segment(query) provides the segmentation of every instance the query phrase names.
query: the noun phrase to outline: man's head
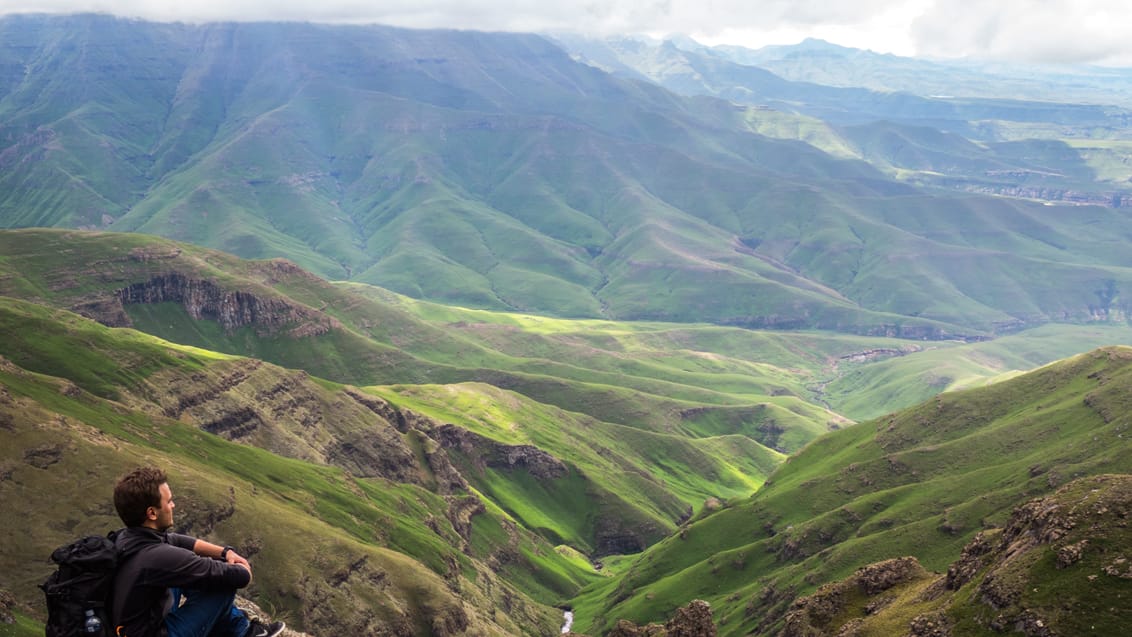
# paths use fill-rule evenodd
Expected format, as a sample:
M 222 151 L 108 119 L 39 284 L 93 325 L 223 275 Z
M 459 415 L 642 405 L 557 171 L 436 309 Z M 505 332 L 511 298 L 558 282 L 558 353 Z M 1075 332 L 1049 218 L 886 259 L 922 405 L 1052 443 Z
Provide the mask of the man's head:
M 174 506 L 166 475 L 162 470 L 152 467 L 140 467 L 121 477 L 115 486 L 114 493 L 114 505 L 121 519 L 127 526 L 145 526 L 162 531 L 172 526 Z

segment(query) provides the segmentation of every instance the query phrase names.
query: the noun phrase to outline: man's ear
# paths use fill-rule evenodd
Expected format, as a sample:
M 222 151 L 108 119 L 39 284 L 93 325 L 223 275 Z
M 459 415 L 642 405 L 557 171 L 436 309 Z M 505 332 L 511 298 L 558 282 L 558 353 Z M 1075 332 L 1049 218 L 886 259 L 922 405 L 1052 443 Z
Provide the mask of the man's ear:
M 154 507 L 147 507 L 146 514 L 147 519 L 152 520 L 157 520 L 158 513 Z

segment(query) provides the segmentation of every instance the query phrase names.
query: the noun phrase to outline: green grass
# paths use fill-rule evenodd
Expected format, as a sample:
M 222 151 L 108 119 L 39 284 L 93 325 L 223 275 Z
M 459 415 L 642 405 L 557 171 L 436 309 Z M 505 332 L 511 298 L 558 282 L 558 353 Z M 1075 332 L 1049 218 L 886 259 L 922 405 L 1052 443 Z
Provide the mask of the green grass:
M 544 533 L 552 543 L 567 543 L 591 553 L 597 548 L 596 527 L 617 520 L 631 520 L 640 527 L 641 541 L 651 542 L 673 527 L 673 521 L 712 494 L 750 493 L 761 481 L 763 475 L 780 460 L 778 455 L 744 438 L 746 445 L 739 442 L 690 441 L 682 437 L 645 432 L 600 421 L 533 402 L 485 385 L 449 385 L 368 389 L 405 409 L 466 428 L 496 445 L 532 445 L 566 463 L 566 474 L 560 478 L 533 480 L 524 468 L 483 468 L 484 463 L 496 462 L 491 451 L 477 450 L 470 455 L 457 453 L 464 474 L 475 486 L 527 527 Z M 751 453 L 751 460 L 714 453 L 733 444 Z
M 881 124 L 853 135 L 781 105 L 775 110 L 729 109 L 714 101 L 681 98 L 595 72 L 544 41 L 512 34 L 472 36 L 289 25 L 249 25 L 247 47 L 215 40 L 204 58 L 196 54 L 197 29 L 110 21 L 96 29 L 26 18 L 6 26 L 14 35 L 0 55 L 35 72 L 12 78 L 0 113 L 12 131 L 11 155 L 20 158 L 0 181 L 2 225 L 101 228 L 157 234 L 254 258 L 285 257 L 321 276 L 373 283 L 411 296 L 455 304 L 558 316 L 673 321 L 917 337 L 986 336 L 1013 325 L 1033 326 L 1053 320 L 1094 321 L 1096 282 L 1132 285 L 1118 238 L 1130 232 L 1127 219 L 1103 208 L 1051 207 L 899 184 L 855 157 L 866 157 L 889 171 L 969 176 L 981 185 L 994 170 L 1065 173 L 1054 185 L 1111 189 L 1123 180 L 1119 140 L 1101 140 L 1087 149 L 1045 139 L 979 145 L 927 127 Z M 1077 116 L 1080 106 L 958 101 L 950 104 L 986 124 L 1000 108 L 1035 118 L 1033 135 Z M 884 109 L 910 97 L 854 95 L 856 108 Z M 438 75 L 424 62 L 436 50 L 452 51 Z M 795 99 L 829 99 L 811 86 Z M 303 67 L 280 63 L 271 54 L 308 61 Z M 1018 186 L 1013 176 L 991 183 Z M 191 74 L 189 85 L 169 80 Z
M 1067 325 L 1049 325 L 988 341 L 949 347 L 930 345 L 918 353 L 873 361 L 863 365 L 851 364 L 843 366 L 840 375 L 825 387 L 825 398 L 837 411 L 857 420 L 879 417 L 890 411 L 916 404 L 941 392 L 978 386 L 994 382 L 1095 347 L 1112 344 L 1132 344 L 1132 331 L 1122 325 L 1071 326 Z
M 68 517 L 28 544 L 24 515 L 3 526 L 4 540 L 30 554 L 48 554 L 51 543 L 60 544 L 73 535 L 116 525 L 105 499 L 90 491 L 102 488 L 133 463 L 157 462 L 175 474 L 183 524 L 201 524 L 209 511 L 222 511 L 225 501 L 235 496 L 236 512 L 227 536 L 263 547 L 257 599 L 316 621 L 303 606 L 320 576 L 330 578 L 364 554 L 363 578 L 387 578 L 389 572 L 402 573 L 387 582 L 388 591 L 374 597 L 364 580 L 333 593 L 342 614 L 332 621 L 349 621 L 352 606 L 367 605 L 392 622 L 403 612 L 415 622 L 451 606 L 450 578 L 468 577 L 464 598 L 510 594 L 514 600 L 534 598 L 545 604 L 556 603 L 576 591 L 591 570 L 561 555 L 537 535 L 527 532 L 521 548 L 531 568 L 515 568 L 500 576 L 509 583 L 495 589 L 478 575 L 488 567 L 459 550 L 463 541 L 446 518 L 447 500 L 416 485 L 353 477 L 339 469 L 276 456 L 255 447 L 232 443 L 187 424 L 160 418 L 160 404 L 146 402 L 159 396 L 163 383 L 188 384 L 237 361 L 162 342 L 136 332 L 108 329 L 78 317 L 8 300 L 3 303 L 5 317 L 15 328 L 3 342 L 4 368 L 0 372 L 0 416 L 11 435 L 5 461 L 16 473 L 4 489 L 14 511 L 32 511 L 39 494 L 69 484 L 65 498 L 77 498 Z M 78 385 L 98 372 L 102 383 L 113 383 L 115 403 L 62 381 L 20 369 L 15 358 L 33 350 L 40 359 L 55 351 L 75 350 L 75 343 L 84 343 L 88 357 L 76 359 L 65 375 Z M 30 585 L 47 574 L 38 563 L 6 563 L 4 585 L 28 602 L 36 596 Z M 37 469 L 19 460 L 34 449 L 62 449 L 61 461 Z M 144 375 L 119 373 L 113 365 L 116 355 L 151 361 Z M 555 614 L 536 604 L 512 619 L 528 629 Z M 493 634 L 513 634 L 517 626 L 503 615 L 482 620 Z M 304 538 L 300 557 L 283 549 L 297 538 Z M 510 540 L 499 546 L 488 543 L 485 558 L 510 546 Z M 324 567 L 313 581 L 303 564 Z M 69 479 L 74 471 L 88 478 L 78 487 Z M 54 340 L 41 337 L 52 326 L 59 331 Z M 104 385 L 86 382 L 96 391 Z
M 219 254 L 161 240 L 128 235 L 19 231 L 0 233 L 5 255 L 2 292 L 67 308 L 83 305 L 128 282 L 142 282 L 171 268 L 189 277 L 215 281 L 224 288 L 252 291 L 261 298 L 282 301 L 305 316 L 293 327 L 224 329 L 208 321 L 194 321 L 175 304 L 132 305 L 125 308 L 135 325 L 164 338 L 230 353 L 255 356 L 337 381 L 355 384 L 481 380 L 513 388 L 540 401 L 632 426 L 705 435 L 731 433 L 728 425 L 748 408 L 782 410 L 778 419 L 798 435 L 784 437 L 783 451 L 793 450 L 838 417 L 810 405 L 825 400 L 836 412 L 858 420 L 915 403 L 942 390 L 1023 369 L 1093 347 L 1127 340 L 1121 331 L 1098 326 L 1043 328 L 1001 342 L 1034 351 L 1022 358 L 978 350 L 994 342 L 969 345 L 971 362 L 948 362 L 945 350 L 859 366 L 838 363 L 840 356 L 876 349 L 909 350 L 907 341 L 800 332 L 778 333 L 712 326 L 555 319 L 526 314 L 482 312 L 416 301 L 384 291 L 354 284 L 332 287 L 277 262 L 243 262 Z M 342 328 L 302 338 L 290 337 L 290 330 L 337 320 Z M 925 343 L 929 349 L 954 348 L 954 342 Z M 128 255 L 141 252 L 158 256 L 148 260 L 131 259 Z M 693 422 L 672 416 L 695 413 Z M 698 410 L 713 405 L 739 408 Z M 635 389 L 634 395 L 621 392 L 616 387 Z M 1003 364 L 982 360 L 1002 356 Z
M 720 522 L 735 517 L 735 505 L 756 490 L 803 489 L 808 507 L 789 496 L 771 517 L 772 528 L 812 521 L 814 530 L 799 547 L 805 552 L 824 552 L 823 535 L 844 544 L 846 550 L 811 566 L 811 579 L 836 577 L 862 558 L 884 558 L 888 549 L 945 525 L 961 534 L 1002 519 L 1016 488 L 988 488 L 983 499 L 967 502 L 950 495 L 926 502 L 907 484 L 884 473 L 889 461 L 872 458 L 864 474 L 885 495 L 866 495 L 866 488 L 846 477 L 832 490 L 814 489 L 827 465 L 781 473 L 761 487 L 788 453 L 804 449 L 817 436 L 869 416 L 888 413 L 948 389 L 979 385 L 1090 347 L 1127 340 L 1127 327 L 1052 325 L 983 343 L 922 342 L 818 332 L 774 332 L 708 325 L 568 319 L 440 306 L 357 284 L 330 285 L 280 261 L 243 262 L 219 253 L 131 235 L 17 231 L 0 233 L 5 246 L 1 291 L 63 308 L 87 308 L 119 287 L 171 270 L 280 305 L 298 317 L 296 327 L 251 325 L 227 331 L 215 322 L 192 320 L 180 303 L 127 306 L 136 327 L 189 344 L 176 347 L 137 332 L 108 329 L 66 313 L 11 300 L 2 303 L 8 333 L 22 335 L 4 342 L 7 358 L 36 371 L 59 375 L 97 395 L 154 400 L 154 385 L 176 387 L 194 373 L 211 384 L 246 365 L 231 354 L 254 355 L 316 374 L 298 396 L 327 410 L 344 383 L 364 385 L 396 406 L 482 435 L 480 454 L 499 445 L 532 445 L 572 467 L 569 481 L 542 484 L 523 471 L 477 470 L 475 454 L 461 459 L 464 477 L 530 540 L 530 548 L 508 553 L 507 579 L 545 603 L 560 603 L 583 578 L 548 555 L 546 547 L 562 543 L 600 554 L 616 546 L 642 548 L 677 530 L 678 521 L 693 515 L 695 533 L 726 545 L 737 535 Z M 377 540 L 421 559 L 436 573 L 477 572 L 479 562 L 439 560 L 437 548 L 395 518 L 352 519 L 347 499 L 327 494 L 323 505 L 305 504 L 308 512 L 328 519 L 359 542 L 371 527 L 389 527 Z M 696 550 L 662 566 L 714 587 L 734 585 L 739 596 L 756 594 L 739 582 L 750 569 L 772 569 L 753 549 L 721 550 L 732 566 L 703 565 Z M 250 440 L 279 452 L 326 459 L 327 447 L 299 433 L 306 406 L 280 417 L 278 428 Z M 939 450 L 898 453 L 892 461 L 922 467 L 917 478 L 941 493 L 961 493 L 964 483 L 926 473 L 947 468 Z M 1007 426 L 968 445 L 928 443 L 984 463 L 1019 443 Z M 428 442 L 420 434 L 383 439 L 413 464 L 424 489 L 435 488 L 438 479 L 425 468 Z M 418 518 L 442 505 L 431 495 L 411 499 L 396 488 L 378 507 L 405 509 Z M 296 376 L 265 366 L 236 395 L 245 401 Z M 679 597 L 657 582 L 649 598 L 626 599 L 622 607 L 642 616 Z M 353 415 L 342 414 L 330 435 L 355 443 L 364 439 Z M 1005 464 L 979 474 L 978 480 L 993 485 L 1010 482 L 1019 467 Z M 947 561 L 955 545 L 947 538 L 921 555 L 933 567 Z M 108 430 L 138 443 L 138 425 L 107 421 Z M 1077 456 L 1050 470 L 1066 476 L 1091 461 Z M 606 617 L 595 601 L 580 600 L 581 616 Z M 291 332 L 309 325 L 329 325 L 331 330 L 306 337 Z M 501 559 L 489 542 L 477 549 L 479 560 Z M 714 514 L 702 506 L 712 496 L 730 504 Z M 171 390 L 160 402 L 164 410 L 186 395 Z M 869 531 L 863 538 L 848 538 L 854 523 Z M 462 543 L 452 531 L 443 532 L 442 545 Z M 208 412 L 189 412 L 184 416 L 210 423 Z M 846 496 L 862 500 L 843 508 Z M 495 539 L 511 536 L 499 526 Z M 638 565 L 626 577 L 642 577 Z M 51 252 L 65 256 L 52 265 Z
M 20 334 L 21 338 L 8 338 L 3 354 L 17 364 L 29 370 L 49 375 L 69 378 L 83 389 L 104 398 L 117 398 L 119 387 L 135 387 L 145 382 L 146 378 L 161 369 L 176 365 L 190 370 L 202 368 L 205 361 L 223 357 L 187 348 L 160 348 L 158 339 L 140 332 L 113 330 L 72 314 L 54 311 L 42 306 L 6 300 L 0 306 L 0 328 L 7 334 Z
M 595 585 L 574 602 L 583 626 L 596 631 L 618 616 L 640 621 L 662 617 L 695 596 L 708 599 L 727 622 L 724 634 L 739 634 L 754 627 L 753 617 L 784 610 L 760 599 L 766 587 L 803 593 L 826 581 L 840 579 L 861 565 L 907 554 L 917 556 L 928 569 L 941 570 L 957 556 L 966 539 L 985 526 L 1004 524 L 1011 509 L 1024 498 L 1045 493 L 1073 476 L 1132 470 L 1119 437 L 1128 427 L 1124 414 L 1129 349 L 1113 348 L 1075 358 L 987 388 L 944 395 L 912 409 L 820 438 L 787 462 L 751 500 L 705 517 L 641 555 L 620 577 Z
M 1129 502 L 1129 476 L 1108 474 L 1077 479 L 1051 495 L 1016 508 L 1006 528 L 984 532 L 978 549 L 965 552 L 947 576 L 937 573 L 871 597 L 852 592 L 842 598 L 848 601 L 823 629 L 831 634 L 848 620 L 858 621 L 857 630 L 863 635 L 888 635 L 907 630 L 915 616 L 925 616 L 952 626 L 953 634 L 976 635 L 1000 634 L 1001 626 L 1027 624 L 1061 634 L 1118 634 L 1128 619 L 1126 607 L 1127 585 L 1110 571 L 1127 542 L 1127 527 L 1119 513 Z M 832 588 L 856 587 L 852 578 L 820 588 L 818 595 Z M 957 581 L 962 586 L 953 588 L 950 575 L 967 572 L 971 577 Z M 1063 561 L 1059 556 L 1073 555 L 1077 556 Z
M 6 624 L 0 623 L 0 636 L 5 637 L 38 637 L 44 634 L 44 627 L 43 623 L 35 620 L 18 611 L 14 615 L 15 622 L 11 624 Z

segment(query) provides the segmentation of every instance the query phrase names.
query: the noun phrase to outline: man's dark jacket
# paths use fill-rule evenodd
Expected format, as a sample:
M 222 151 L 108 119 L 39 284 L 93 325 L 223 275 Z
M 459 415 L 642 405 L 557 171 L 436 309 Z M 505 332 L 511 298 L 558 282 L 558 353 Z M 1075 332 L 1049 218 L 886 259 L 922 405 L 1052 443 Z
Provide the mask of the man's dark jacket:
M 112 612 L 113 626 L 124 626 L 121 634 L 127 637 L 159 637 L 165 635 L 164 619 L 172 605 L 172 588 L 207 590 L 232 590 L 245 587 L 250 583 L 250 573 L 243 567 L 196 555 L 192 550 L 196 539 L 185 535 L 159 532 L 145 527 L 130 527 L 118 532 L 115 544 L 119 552 L 119 567 L 114 581 Z

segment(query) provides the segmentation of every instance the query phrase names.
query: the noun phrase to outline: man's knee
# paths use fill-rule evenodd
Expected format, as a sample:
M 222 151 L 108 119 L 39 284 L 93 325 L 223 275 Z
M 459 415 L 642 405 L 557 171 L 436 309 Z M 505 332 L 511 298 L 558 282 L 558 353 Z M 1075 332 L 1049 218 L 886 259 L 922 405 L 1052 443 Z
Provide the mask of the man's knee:
M 183 601 L 166 616 L 166 626 L 170 637 L 179 637 L 183 635 L 240 634 L 233 617 L 236 589 L 209 590 L 191 589 L 181 589 L 178 596 Z

